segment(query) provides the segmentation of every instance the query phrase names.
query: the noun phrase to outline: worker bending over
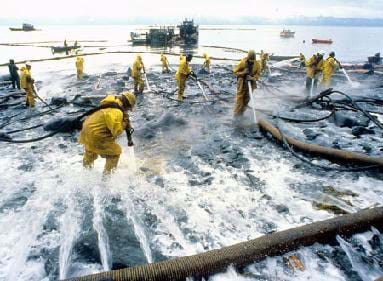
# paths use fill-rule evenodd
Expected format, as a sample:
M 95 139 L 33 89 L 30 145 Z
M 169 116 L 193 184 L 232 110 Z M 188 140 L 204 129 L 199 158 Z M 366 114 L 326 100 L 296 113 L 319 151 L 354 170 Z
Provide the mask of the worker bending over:
M 101 105 L 98 110 L 97 110 L 85 119 L 79 139 L 79 143 L 84 145 L 83 165 L 87 168 L 91 168 L 95 160 L 100 156 L 106 159 L 106 162 L 104 168 L 104 174 L 109 174 L 117 167 L 121 152 L 122 152 L 120 145 L 116 143 L 116 139 L 125 130 L 129 135 L 132 128 L 127 111 L 132 111 L 136 102 L 136 99 L 134 94 L 130 92 L 125 92 L 118 96 L 109 95 L 101 101 Z M 133 145 L 133 143 L 128 143 L 129 147 Z
M 323 63 L 324 51 L 321 51 L 316 54 L 313 55 L 310 59 L 306 61 L 306 71 L 307 75 L 306 82 L 306 92 L 309 93 L 317 88 L 318 82 L 319 77 L 323 70 Z
M 211 67 L 211 60 L 208 54 L 206 53 L 203 54 L 204 60 L 204 62 L 202 66 L 202 69 L 206 70 L 209 74 L 210 73 Z
M 256 81 L 258 81 L 260 77 L 261 73 L 261 65 L 256 59 L 256 55 L 253 49 L 248 52 L 247 57 L 242 59 L 233 71 L 237 79 L 237 90 L 235 106 L 234 111 L 234 116 L 242 116 L 250 100 L 248 81 L 250 81 L 251 87 L 251 91 L 255 90 L 257 87 Z
M 341 68 L 341 66 L 340 62 L 336 60 L 334 51 L 329 54 L 329 57 L 324 61 L 323 66 L 323 80 L 322 78 L 321 86 L 322 86 L 326 88 L 330 88 L 331 86 L 332 79 L 332 75 L 336 72 L 338 68 Z
M 193 57 L 190 53 L 186 57 L 184 56 L 183 55 L 180 59 L 180 63 L 177 71 L 175 77 L 177 83 L 178 91 L 178 95 L 177 97 L 178 101 L 183 101 L 185 88 L 186 86 L 186 81 L 190 75 L 196 79 L 197 79 L 197 77 L 191 69 L 189 65 Z
M 20 82 L 21 88 L 23 88 L 26 94 L 26 106 L 29 107 L 35 107 L 35 98 L 33 93 L 34 91 L 34 80 L 31 75 L 31 64 L 27 61 L 25 68 L 24 66 L 21 70 L 21 77 Z
M 161 54 L 160 62 L 161 60 L 162 66 L 162 73 L 170 73 L 169 66 L 169 62 L 167 58 L 164 53 L 163 51 Z
M 84 63 L 84 59 L 82 57 L 78 56 L 77 55 L 76 63 L 75 63 L 77 71 L 77 78 L 78 80 L 82 80 L 83 78 Z

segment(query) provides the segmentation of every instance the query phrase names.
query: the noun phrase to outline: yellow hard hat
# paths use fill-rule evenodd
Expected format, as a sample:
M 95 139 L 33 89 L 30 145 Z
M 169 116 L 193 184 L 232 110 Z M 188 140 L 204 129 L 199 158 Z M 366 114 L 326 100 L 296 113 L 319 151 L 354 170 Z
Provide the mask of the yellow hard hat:
M 139 60 L 143 60 L 142 59 L 141 55 L 137 55 L 137 59 Z
M 123 96 L 128 100 L 129 104 L 132 108 L 134 107 L 136 102 L 136 98 L 134 94 L 131 92 L 123 92 L 122 95 Z
M 250 61 L 254 61 L 256 59 L 256 55 L 254 50 L 249 50 L 247 57 Z
M 208 56 L 207 53 L 204 53 L 203 56 L 204 57 L 206 58 Z

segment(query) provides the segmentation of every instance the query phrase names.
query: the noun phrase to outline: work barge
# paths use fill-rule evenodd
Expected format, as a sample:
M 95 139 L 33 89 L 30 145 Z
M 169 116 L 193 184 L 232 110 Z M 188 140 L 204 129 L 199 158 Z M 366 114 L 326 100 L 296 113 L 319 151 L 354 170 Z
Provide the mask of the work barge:
M 180 25 L 176 26 L 168 26 L 150 27 L 149 30 L 144 33 L 135 32 L 131 32 L 130 36 L 132 44 L 135 45 L 163 46 L 182 45 L 194 45 L 198 43 L 199 31 L 199 26 L 194 24 L 194 20 L 189 20 L 185 19 Z

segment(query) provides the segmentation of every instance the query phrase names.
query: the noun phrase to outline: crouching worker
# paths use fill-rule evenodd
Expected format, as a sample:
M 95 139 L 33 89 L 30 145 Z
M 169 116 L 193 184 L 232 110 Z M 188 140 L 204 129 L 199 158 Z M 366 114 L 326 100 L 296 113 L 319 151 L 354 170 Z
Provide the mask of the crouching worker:
M 109 174 L 116 168 L 122 151 L 120 145 L 115 142 L 117 138 L 125 129 L 128 136 L 128 145 L 132 147 L 131 134 L 132 128 L 127 111 L 132 111 L 136 102 L 136 98 L 134 94 L 130 92 L 125 92 L 120 96 L 109 95 L 101 101 L 101 106 L 93 113 L 85 119 L 79 139 L 79 143 L 84 145 L 83 165 L 87 168 L 91 168 L 95 160 L 100 156 L 106 159 L 106 162 L 104 168 L 104 174 Z
M 248 83 L 250 80 L 251 87 L 251 91 L 255 90 L 257 87 L 256 81 L 259 80 L 261 72 L 261 65 L 256 59 L 256 55 L 253 49 L 248 52 L 247 57 L 242 59 L 233 71 L 237 79 L 237 90 L 235 106 L 234 111 L 234 116 L 237 117 L 242 116 L 250 100 L 249 89 Z

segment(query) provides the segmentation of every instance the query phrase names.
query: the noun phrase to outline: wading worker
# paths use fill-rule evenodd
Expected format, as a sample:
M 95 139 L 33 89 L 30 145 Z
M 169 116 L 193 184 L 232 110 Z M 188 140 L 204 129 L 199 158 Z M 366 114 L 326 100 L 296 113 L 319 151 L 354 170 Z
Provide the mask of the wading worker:
M 143 64 L 141 55 L 137 55 L 136 59 L 133 64 L 132 69 L 132 77 L 134 81 L 134 92 L 140 94 L 143 92 L 144 88 L 144 81 L 142 78 L 142 72 L 145 73 L 145 69 L 144 64 Z
M 306 82 L 306 93 L 310 93 L 312 87 L 313 91 L 317 88 L 319 75 L 320 75 L 323 69 L 323 61 L 324 51 L 321 51 L 316 54 L 313 55 L 310 59 L 306 61 L 306 71 L 307 75 Z
M 82 80 L 83 78 L 84 63 L 84 59 L 82 57 L 78 56 L 77 56 L 75 64 L 76 65 L 77 73 L 77 78 L 78 80 Z
M 321 83 L 321 87 L 322 86 L 326 88 L 330 88 L 331 86 L 332 79 L 332 75 L 335 73 L 338 68 L 341 68 L 341 64 L 335 59 L 335 54 L 334 52 L 330 52 L 329 57 L 324 61 L 323 66 L 323 78 Z
M 209 74 L 210 72 L 211 64 L 211 60 L 208 54 L 206 53 L 204 53 L 203 56 L 205 60 L 202 66 L 202 69 L 206 70 Z
M 259 80 L 261 72 L 261 67 L 260 63 L 256 59 L 256 55 L 253 49 L 248 52 L 247 57 L 242 59 L 239 63 L 234 69 L 233 71 L 237 79 L 237 90 L 235 106 L 234 111 L 234 116 L 239 117 L 237 116 L 242 116 L 250 100 L 248 81 L 250 81 L 251 85 L 252 91 L 257 88 L 256 80 Z
M 169 67 L 169 63 L 167 58 L 164 53 L 163 51 L 161 54 L 160 62 L 161 60 L 162 66 L 162 73 L 170 73 Z
M 10 60 L 9 61 L 9 65 L 8 65 L 10 77 L 10 78 L 12 82 L 12 86 L 14 90 L 17 87 L 20 91 L 20 78 L 18 72 L 19 69 L 15 64 L 13 59 L 12 59 Z
M 20 80 L 21 88 L 23 88 L 26 94 L 26 106 L 29 107 L 35 107 L 35 98 L 33 93 L 34 89 L 34 80 L 31 75 L 31 67 L 30 63 L 26 63 L 26 64 L 25 68 L 22 68 L 21 73 L 21 78 Z
M 178 101 L 183 101 L 185 88 L 186 86 L 186 81 L 190 75 L 196 79 L 197 78 L 193 71 L 191 69 L 189 65 L 193 57 L 190 53 L 185 57 L 181 57 L 180 60 L 179 66 L 177 71 L 175 77 L 177 83 L 178 91 L 178 95 L 177 97 Z
M 87 168 L 91 168 L 95 160 L 100 156 L 106 159 L 106 162 L 104 168 L 104 174 L 109 174 L 116 168 L 122 151 L 120 145 L 116 143 L 116 138 L 124 132 L 122 131 L 132 128 L 127 111 L 133 110 L 136 100 L 135 95 L 130 92 L 125 92 L 118 96 L 108 95 L 105 99 L 101 101 L 101 108 L 85 119 L 79 139 L 79 143 L 84 145 L 83 165 Z M 128 143 L 129 147 L 134 144 Z

